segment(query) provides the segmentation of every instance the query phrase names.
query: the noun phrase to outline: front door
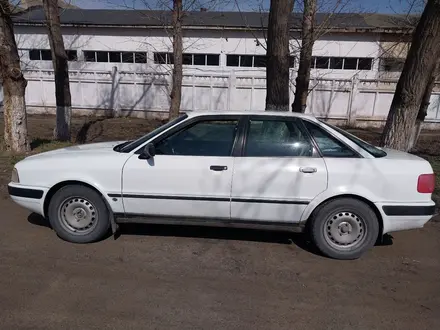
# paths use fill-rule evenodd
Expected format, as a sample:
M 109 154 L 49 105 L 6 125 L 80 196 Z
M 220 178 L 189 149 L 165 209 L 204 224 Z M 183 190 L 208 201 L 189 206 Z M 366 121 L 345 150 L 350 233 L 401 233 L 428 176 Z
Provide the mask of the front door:
M 252 221 L 291 222 L 299 222 L 307 204 L 327 187 L 327 171 L 324 161 L 317 153 L 298 118 L 262 117 L 251 117 L 248 123 L 243 156 L 235 159 L 231 200 L 231 218 Z
M 135 154 L 127 161 L 123 171 L 123 197 L 125 212 L 129 214 L 160 216 L 225 219 L 230 219 L 230 195 L 232 182 L 233 164 L 232 152 L 238 129 L 239 118 L 235 117 L 217 119 L 210 117 L 205 118 L 199 117 L 196 121 L 180 124 L 184 127 L 154 141 L 156 156 L 147 160 Z

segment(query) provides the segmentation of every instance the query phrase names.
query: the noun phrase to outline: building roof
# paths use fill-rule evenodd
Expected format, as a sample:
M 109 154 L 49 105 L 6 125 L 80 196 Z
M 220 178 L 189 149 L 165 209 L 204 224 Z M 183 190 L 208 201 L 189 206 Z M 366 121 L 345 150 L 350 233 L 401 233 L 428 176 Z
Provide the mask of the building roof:
M 63 9 L 60 16 L 62 24 L 78 26 L 103 26 L 148 27 L 153 28 L 170 26 L 171 20 L 171 11 L 137 10 L 80 9 Z M 318 13 L 316 19 L 318 27 L 324 25 L 334 30 L 339 30 L 351 32 L 370 31 L 392 32 L 411 29 L 416 24 L 418 17 L 414 16 L 398 15 L 340 13 L 331 15 L 324 13 Z M 193 12 L 186 12 L 183 25 L 189 28 L 238 29 L 259 29 L 267 27 L 268 13 L 252 12 L 222 12 L 197 11 Z M 45 17 L 43 9 L 38 7 L 17 14 L 12 18 L 16 24 L 44 24 Z M 290 19 L 291 29 L 296 30 L 300 29 L 302 14 L 298 13 L 292 13 Z

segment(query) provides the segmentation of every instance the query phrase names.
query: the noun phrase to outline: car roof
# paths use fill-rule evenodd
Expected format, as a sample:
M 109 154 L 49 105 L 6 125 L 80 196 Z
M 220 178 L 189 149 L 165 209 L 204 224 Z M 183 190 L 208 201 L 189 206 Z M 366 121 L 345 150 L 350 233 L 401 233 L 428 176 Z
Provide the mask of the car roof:
M 211 111 L 194 111 L 184 112 L 190 117 L 204 116 L 213 115 L 220 115 L 218 116 L 227 115 L 243 115 L 241 116 L 247 115 L 270 116 L 274 116 L 293 117 L 310 119 L 313 121 L 317 121 L 316 117 L 310 114 L 297 113 L 289 111 L 217 111 L 213 110 Z

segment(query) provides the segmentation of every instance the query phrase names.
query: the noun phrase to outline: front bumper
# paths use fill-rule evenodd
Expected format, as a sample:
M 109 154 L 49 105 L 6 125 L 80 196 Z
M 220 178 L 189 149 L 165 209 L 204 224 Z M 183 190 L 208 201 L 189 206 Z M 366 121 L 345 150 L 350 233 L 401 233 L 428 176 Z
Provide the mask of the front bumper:
M 8 192 L 12 200 L 19 205 L 31 211 L 44 216 L 44 197 L 46 194 L 48 189 L 46 188 L 27 186 L 22 185 L 13 183 L 8 184 Z
M 17 197 L 33 199 L 40 199 L 43 197 L 44 191 L 40 189 L 33 188 L 29 188 L 16 186 L 8 185 L 8 192 L 11 197 Z

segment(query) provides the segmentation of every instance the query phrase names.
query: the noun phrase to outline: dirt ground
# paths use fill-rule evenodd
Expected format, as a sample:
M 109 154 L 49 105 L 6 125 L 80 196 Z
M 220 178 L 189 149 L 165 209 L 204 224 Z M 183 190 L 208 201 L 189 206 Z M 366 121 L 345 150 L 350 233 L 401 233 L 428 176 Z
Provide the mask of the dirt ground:
M 294 234 L 232 229 L 127 225 L 122 227 L 122 235 L 117 239 L 110 238 L 97 244 L 77 245 L 61 241 L 42 219 L 13 204 L 3 190 L 0 200 L 2 234 L 0 241 L 0 330 L 36 329 L 278 329 L 336 329 L 340 330 L 365 329 L 440 329 L 440 223 L 430 223 L 423 229 L 395 233 L 357 261 L 335 261 L 320 256 L 304 236 Z M 98 141 L 130 138 L 151 129 L 154 124 L 135 119 L 114 119 L 97 122 L 89 126 L 85 141 Z M 36 151 L 43 150 L 51 136 L 53 119 L 31 117 L 28 124 Z M 2 187 L 7 183 L 14 158 L 3 153 L 0 160 L 0 178 Z M 438 138 L 427 135 L 420 149 L 431 157 L 437 157 L 432 146 Z M 75 130 L 80 131 L 87 119 L 76 118 Z M 361 131 L 372 138 L 378 133 Z

